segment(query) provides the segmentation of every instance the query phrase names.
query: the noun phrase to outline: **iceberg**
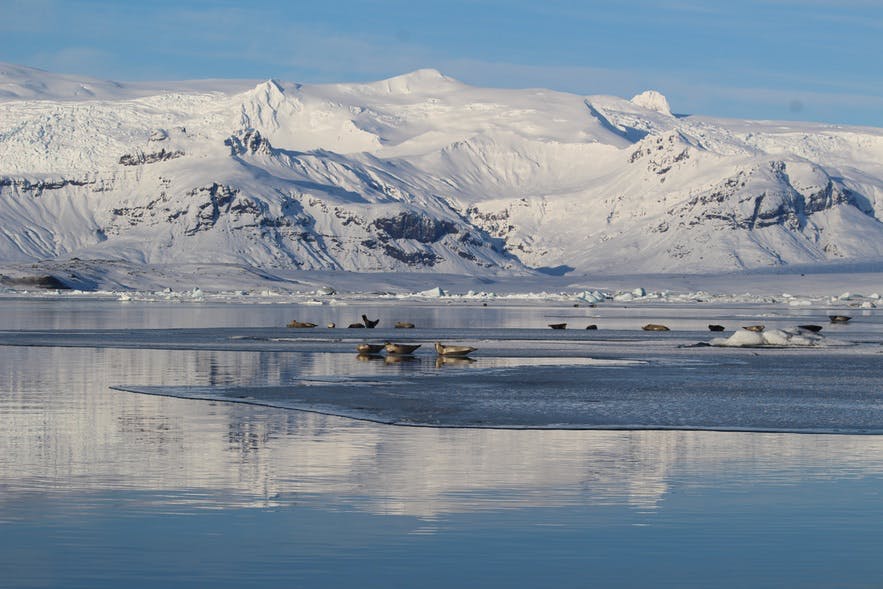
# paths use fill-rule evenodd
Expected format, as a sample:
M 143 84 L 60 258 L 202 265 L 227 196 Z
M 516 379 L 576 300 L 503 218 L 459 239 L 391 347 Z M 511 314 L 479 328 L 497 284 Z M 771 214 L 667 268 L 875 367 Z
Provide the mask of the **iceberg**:
M 826 345 L 825 338 L 821 334 L 798 328 L 792 328 L 783 330 L 777 329 L 766 330 L 759 332 L 742 329 L 737 331 L 727 338 L 716 338 L 710 341 L 710 345 L 720 347 L 805 347 Z

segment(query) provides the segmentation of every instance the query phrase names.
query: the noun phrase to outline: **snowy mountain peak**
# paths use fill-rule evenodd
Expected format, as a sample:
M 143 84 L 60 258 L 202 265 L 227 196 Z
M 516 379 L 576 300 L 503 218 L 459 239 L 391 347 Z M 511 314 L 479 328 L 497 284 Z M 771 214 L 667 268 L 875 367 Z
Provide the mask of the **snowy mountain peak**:
M 471 275 L 512 274 L 534 268 L 557 272 L 707 272 L 796 263 L 883 259 L 883 129 L 672 116 L 665 96 L 649 90 L 629 100 L 603 95 L 588 97 L 539 89 L 505 90 L 467 86 L 430 68 L 368 84 L 301 85 L 276 80 L 120 84 L 47 73 L 13 65 L 0 70 L 0 151 L 0 260 L 26 262 L 57 259 L 121 259 L 156 265 L 211 260 L 265 269 L 446 272 Z M 70 98 L 85 88 L 98 98 Z
M 367 86 L 392 94 L 408 94 L 441 90 L 461 85 L 457 81 L 444 75 L 436 69 L 428 68 L 416 70 L 412 72 L 393 77 L 370 84 Z
M 81 76 L 55 74 L 38 69 L 0 62 L 0 100 L 78 100 L 102 98 L 118 98 L 124 94 L 124 86 L 118 83 Z
M 667 98 L 659 92 L 654 90 L 647 90 L 635 96 L 631 100 L 632 103 L 638 106 L 667 115 L 672 114 Z

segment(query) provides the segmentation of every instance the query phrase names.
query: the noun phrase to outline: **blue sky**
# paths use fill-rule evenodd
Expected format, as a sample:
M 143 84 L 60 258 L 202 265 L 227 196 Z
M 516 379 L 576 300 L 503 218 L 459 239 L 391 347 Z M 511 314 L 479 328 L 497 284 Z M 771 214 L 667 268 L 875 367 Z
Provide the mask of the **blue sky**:
M 429 66 L 475 86 L 543 87 L 583 94 L 611 94 L 628 97 L 650 87 L 665 93 L 676 112 L 747 118 L 812 120 L 883 127 L 883 0 L 667 0 L 595 1 L 447 0 L 443 2 L 411 0 L 250 1 L 154 0 L 133 2 L 98 0 L 0 0 L 0 60 L 62 73 L 75 73 L 118 80 L 221 78 L 274 78 L 302 82 L 370 81 Z

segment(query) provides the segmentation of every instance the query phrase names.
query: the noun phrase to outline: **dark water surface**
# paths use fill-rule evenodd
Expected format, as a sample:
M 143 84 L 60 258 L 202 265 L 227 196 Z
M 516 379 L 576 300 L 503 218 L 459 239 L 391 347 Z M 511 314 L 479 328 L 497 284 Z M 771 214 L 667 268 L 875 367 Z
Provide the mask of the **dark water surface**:
M 883 577 L 883 440 L 880 436 L 672 431 L 540 431 L 410 428 L 265 407 L 123 393 L 108 388 L 123 382 L 162 387 L 278 385 L 336 375 L 345 357 L 354 375 L 375 379 L 401 367 L 358 362 L 350 355 L 303 351 L 0 346 L 0 587 L 878 587 Z M 217 305 L 127 305 L 114 302 L 57 303 L 2 300 L 0 329 L 112 329 L 272 326 L 300 309 Z M 516 326 L 579 309 L 497 309 L 494 325 Z M 473 324 L 479 309 L 443 313 L 447 321 Z M 439 310 L 418 307 L 399 311 L 429 321 Z M 860 338 L 876 338 L 876 322 Z

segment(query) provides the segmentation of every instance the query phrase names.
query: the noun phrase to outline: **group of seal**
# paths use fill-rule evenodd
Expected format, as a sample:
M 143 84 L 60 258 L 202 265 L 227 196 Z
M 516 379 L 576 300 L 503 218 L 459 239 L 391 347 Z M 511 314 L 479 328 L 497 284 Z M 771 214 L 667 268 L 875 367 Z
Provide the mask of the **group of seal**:
M 363 313 L 362 322 L 349 324 L 347 328 L 375 328 L 379 323 L 381 319 L 371 320 Z M 308 322 L 293 320 L 286 325 L 290 328 L 315 328 L 316 324 Z M 671 331 L 666 325 L 652 324 L 642 326 L 643 331 Z M 852 318 L 844 315 L 829 315 L 830 323 L 847 323 Z M 412 329 L 416 327 L 412 322 L 399 321 L 394 324 L 394 328 L 405 329 Z M 816 333 L 823 329 L 818 325 L 808 324 L 798 326 L 799 328 Z M 762 332 L 766 326 L 760 324 L 743 326 L 745 330 L 756 332 Z M 715 332 L 725 331 L 724 325 L 708 324 L 708 330 Z M 552 330 L 565 330 L 568 323 L 547 324 Z M 597 324 L 586 325 L 586 330 L 598 330 Z M 335 328 L 335 323 L 327 323 L 328 328 Z M 437 344 L 436 348 L 438 352 L 438 348 L 442 344 Z
M 388 355 L 403 356 L 410 356 L 423 344 L 407 344 L 388 342 L 381 344 L 362 343 L 357 345 L 356 349 L 359 355 L 378 355 L 381 351 L 385 351 Z M 462 358 L 477 350 L 477 348 L 467 346 L 445 345 L 440 342 L 435 342 L 435 350 L 439 356 L 450 357 L 458 357 Z
M 371 329 L 376 327 L 379 323 L 381 319 L 371 320 L 364 314 L 361 315 L 362 321 L 360 322 L 351 323 L 346 327 L 351 329 L 356 328 L 356 329 L 365 328 Z M 315 328 L 317 324 L 295 320 L 291 320 L 286 326 L 290 328 Z M 395 323 L 394 327 L 397 328 L 411 329 L 415 328 L 415 324 L 410 322 L 400 321 Z M 337 324 L 330 322 L 326 324 L 329 329 L 335 328 Z

